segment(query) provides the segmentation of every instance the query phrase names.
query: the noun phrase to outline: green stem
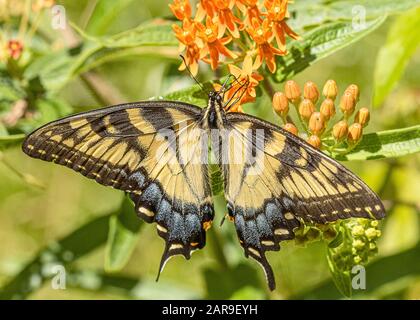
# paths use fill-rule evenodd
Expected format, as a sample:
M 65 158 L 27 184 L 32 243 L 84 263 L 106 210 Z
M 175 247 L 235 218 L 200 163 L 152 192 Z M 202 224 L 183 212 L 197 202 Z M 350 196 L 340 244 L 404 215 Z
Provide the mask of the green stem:
M 223 250 L 222 242 L 220 238 L 220 233 L 215 229 L 214 225 L 208 232 L 212 240 L 212 249 L 214 256 L 222 269 L 226 271 L 230 269 L 230 267 L 227 259 Z

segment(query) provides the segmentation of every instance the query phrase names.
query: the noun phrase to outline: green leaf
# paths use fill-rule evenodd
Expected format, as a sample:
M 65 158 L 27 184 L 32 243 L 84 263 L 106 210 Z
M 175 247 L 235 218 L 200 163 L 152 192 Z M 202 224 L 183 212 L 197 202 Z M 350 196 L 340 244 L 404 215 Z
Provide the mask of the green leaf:
M 207 299 L 227 299 L 235 295 L 239 291 L 246 289 L 248 292 L 250 288 L 254 288 L 253 292 L 260 291 L 261 285 L 258 275 L 254 268 L 245 263 L 241 263 L 236 266 L 227 270 L 221 271 L 223 270 L 208 268 L 204 269 L 204 277 L 207 289 Z M 236 298 L 241 298 L 237 296 Z
M 178 44 L 174 36 L 169 22 L 162 20 L 153 20 L 142 24 L 137 27 L 109 37 L 94 37 L 86 34 L 72 23 L 72 25 L 87 40 L 79 47 L 71 50 L 67 49 L 42 56 L 34 60 L 25 71 L 24 75 L 28 80 L 38 76 L 46 90 L 54 93 L 61 89 L 73 78 L 79 74 L 92 69 L 107 61 L 129 54 L 133 55 L 150 54 L 166 56 L 171 55 L 176 56 L 176 47 Z M 173 50 L 168 51 L 168 47 Z M 160 47 L 166 47 L 161 50 Z
M 326 24 L 302 35 L 303 39 L 293 41 L 288 45 L 289 54 L 283 57 L 278 58 L 278 68 L 276 72 L 273 76 L 275 81 L 282 82 L 300 72 L 316 62 L 349 45 L 359 40 L 376 29 L 385 21 L 386 17 L 380 17 L 373 20 L 367 21 L 364 29 L 359 30 L 353 28 L 352 24 L 348 22 L 338 22 Z
M 420 125 L 401 129 L 389 130 L 376 133 L 371 133 L 363 135 L 361 142 L 352 150 L 348 153 L 344 155 L 335 155 L 334 157 L 338 160 L 346 161 L 365 160 L 384 158 L 398 157 L 419 152 L 420 150 Z
M 358 294 L 365 295 L 371 295 L 381 287 L 402 278 L 410 276 L 417 277 L 420 275 L 420 243 L 416 246 L 405 251 L 399 252 L 397 254 L 379 258 L 366 266 L 366 270 L 367 284 L 366 289 L 359 292 L 355 290 L 353 292 L 353 297 Z M 329 280 L 323 283 L 309 291 L 301 293 L 290 298 L 293 299 L 337 299 L 341 298 L 340 294 L 335 288 L 334 280 Z
M 379 51 L 374 74 L 375 84 L 374 106 L 378 106 L 382 104 L 386 97 L 394 87 L 403 74 L 409 60 L 419 46 L 420 42 L 420 33 L 417 31 L 420 24 L 420 7 L 406 13 L 398 17 L 394 22 L 389 31 L 386 43 Z
M 393 0 L 338 0 L 334 1 L 314 0 L 300 0 L 289 6 L 289 10 L 294 13 L 293 17 L 290 21 L 292 27 L 299 29 L 311 26 L 321 25 L 327 22 L 336 21 L 354 20 L 358 22 L 359 16 L 363 16 L 367 19 L 374 19 L 381 16 L 399 13 L 420 5 L 420 0 L 401 0 L 397 1 Z
M 119 274 L 108 274 L 100 271 L 92 270 L 72 269 L 67 272 L 67 282 L 69 287 L 89 291 L 122 295 L 127 298 L 136 299 L 174 299 L 175 296 L 178 299 L 203 299 L 202 295 L 197 288 L 184 288 L 173 283 L 163 282 L 157 283 L 153 281 L 141 278 L 137 276 L 130 276 Z
M 336 248 L 342 244 L 344 240 L 344 230 L 343 232 L 342 227 L 339 227 L 339 231 L 337 235 L 328 245 L 328 247 L 332 249 Z
M 21 98 L 23 98 L 25 93 L 23 89 L 19 87 L 17 82 L 12 79 L 11 79 L 9 74 L 5 72 L 0 72 L 0 101 L 15 101 Z
M 96 249 L 105 243 L 107 238 L 110 214 L 95 219 L 77 229 L 60 241 L 51 243 L 46 247 L 39 251 L 35 258 L 31 261 L 15 276 L 0 289 L 0 300 L 15 299 L 23 299 L 41 287 L 43 283 L 55 275 L 52 268 L 58 264 L 66 268 L 72 262 Z
M 82 46 L 75 49 L 64 49 L 60 51 L 41 56 L 28 66 L 24 73 L 24 77 L 27 79 L 32 79 L 36 77 L 39 77 L 43 86 L 52 95 L 64 86 L 75 76 L 80 73 L 81 69 L 89 58 L 102 47 L 97 43 L 91 42 L 87 42 Z
M 178 42 L 174 35 L 171 25 L 174 23 L 161 19 L 157 19 L 142 24 L 135 28 L 123 32 L 110 37 L 99 38 L 98 40 L 107 48 L 121 48 L 145 46 L 178 46 Z
M 86 27 L 86 32 L 92 35 L 102 35 L 106 33 L 114 20 L 118 17 L 122 10 L 126 8 L 133 0 L 121 0 L 117 1 L 113 0 L 101 0 L 97 1 L 93 12 Z
M 327 257 L 328 265 L 331 272 L 333 281 L 336 287 L 343 295 L 347 297 L 351 297 L 352 293 L 351 278 L 350 272 L 348 271 L 344 271 L 340 268 L 338 267 L 334 258 L 332 257 L 331 250 L 328 250 Z
M 110 219 L 109 232 L 105 255 L 105 260 L 104 267 L 106 272 L 115 272 L 120 270 L 125 266 L 131 255 L 135 247 L 140 229 L 141 225 L 142 225 L 140 220 L 134 213 L 134 209 L 133 204 L 129 197 L 125 195 L 119 214 L 113 215 Z
M 178 101 L 184 102 L 203 107 L 207 105 L 208 101 L 208 97 L 205 91 L 204 91 L 197 85 L 193 85 L 193 86 L 183 89 L 169 93 L 164 98 L 169 100 Z M 205 83 L 203 87 L 208 88 L 212 85 L 209 83 Z
M 12 135 L 0 135 L 0 148 L 18 144 L 25 138 L 25 135 L 23 134 L 14 134 Z

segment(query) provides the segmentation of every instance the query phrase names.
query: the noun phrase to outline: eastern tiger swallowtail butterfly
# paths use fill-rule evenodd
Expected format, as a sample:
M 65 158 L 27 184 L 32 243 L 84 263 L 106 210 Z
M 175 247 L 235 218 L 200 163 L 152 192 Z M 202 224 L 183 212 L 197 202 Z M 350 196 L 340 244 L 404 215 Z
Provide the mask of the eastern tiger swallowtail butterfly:
M 206 240 L 206 231 L 211 225 L 214 215 L 209 167 L 209 145 L 213 151 L 224 180 L 224 193 L 229 217 L 234 223 L 239 240 L 246 257 L 252 257 L 262 266 L 270 289 L 276 288 L 272 269 L 266 258 L 265 252 L 269 250 L 277 251 L 281 248 L 278 242 L 294 238 L 294 230 L 302 222 L 325 223 L 352 217 L 379 219 L 385 216 L 384 207 L 377 195 L 362 181 L 343 166 L 296 136 L 271 123 L 249 115 L 235 112 L 225 112 L 222 91 L 209 93 L 208 107 L 202 109 L 190 104 L 172 101 L 148 101 L 118 105 L 82 113 L 49 123 L 30 134 L 23 143 L 23 151 L 30 156 L 64 165 L 101 184 L 125 191 L 133 200 L 137 214 L 148 223 L 156 222 L 158 234 L 166 241 L 159 272 L 171 256 L 182 255 L 189 260 L 192 251 L 203 248 Z

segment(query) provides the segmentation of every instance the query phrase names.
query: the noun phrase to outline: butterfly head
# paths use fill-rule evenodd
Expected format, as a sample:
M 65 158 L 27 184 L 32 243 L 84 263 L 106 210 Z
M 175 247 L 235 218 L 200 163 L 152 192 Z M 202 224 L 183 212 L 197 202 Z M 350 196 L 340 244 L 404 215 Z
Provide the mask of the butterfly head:
M 204 111 L 203 119 L 205 124 L 211 129 L 215 128 L 219 128 L 219 129 L 224 127 L 225 119 L 225 112 L 223 106 L 223 91 L 210 91 L 208 94 L 209 99 L 207 108 Z
M 222 106 L 223 102 L 223 92 L 221 91 L 211 91 L 208 93 L 209 101 L 213 102 L 213 104 L 216 104 Z

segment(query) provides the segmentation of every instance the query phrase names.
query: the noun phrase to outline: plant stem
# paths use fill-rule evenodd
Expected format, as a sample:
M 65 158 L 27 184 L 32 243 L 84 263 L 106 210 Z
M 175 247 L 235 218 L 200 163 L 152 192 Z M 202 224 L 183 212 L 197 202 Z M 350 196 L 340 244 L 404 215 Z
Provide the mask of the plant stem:
M 85 83 L 97 102 L 102 105 L 112 105 L 120 103 L 124 100 L 121 95 L 119 91 L 100 76 L 96 72 L 90 71 L 80 75 L 81 80 Z
M 215 226 L 213 226 L 209 231 L 209 235 L 210 235 L 213 241 L 212 250 L 214 255 L 220 266 L 223 270 L 229 270 L 229 264 L 227 259 L 223 250 L 223 247 L 221 243 L 220 234 L 216 229 L 215 231 Z

